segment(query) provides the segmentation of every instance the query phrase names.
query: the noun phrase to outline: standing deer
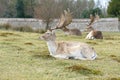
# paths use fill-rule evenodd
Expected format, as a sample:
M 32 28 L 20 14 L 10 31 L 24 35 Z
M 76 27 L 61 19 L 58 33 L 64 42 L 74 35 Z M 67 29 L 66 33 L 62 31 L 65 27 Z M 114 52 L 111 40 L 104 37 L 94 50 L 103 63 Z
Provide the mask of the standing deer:
M 95 51 L 92 47 L 85 43 L 77 42 L 56 42 L 55 39 L 56 41 L 56 36 L 53 30 L 51 31 L 49 30 L 40 37 L 41 39 L 46 41 L 47 43 L 48 48 L 51 56 L 56 57 L 54 58 L 65 59 L 72 59 L 70 58 L 74 59 L 87 60 L 94 60 L 97 56 L 97 55 Z
M 93 24 L 94 24 L 96 20 L 96 23 L 99 18 L 99 16 L 97 14 L 95 17 L 91 15 L 90 16 L 91 21 L 90 22 L 87 26 L 86 30 L 85 31 L 89 32 L 87 36 L 86 35 L 86 39 L 103 39 L 103 36 L 101 31 L 98 31 L 93 28 L 92 25 Z
M 64 31 L 66 35 L 72 35 L 81 36 L 82 34 L 80 30 L 75 28 L 74 29 L 70 29 L 65 26 L 68 26 L 72 21 L 72 16 L 69 9 L 67 10 L 68 11 L 64 10 L 64 13 L 61 15 L 59 23 L 57 25 L 54 29 L 60 29 Z

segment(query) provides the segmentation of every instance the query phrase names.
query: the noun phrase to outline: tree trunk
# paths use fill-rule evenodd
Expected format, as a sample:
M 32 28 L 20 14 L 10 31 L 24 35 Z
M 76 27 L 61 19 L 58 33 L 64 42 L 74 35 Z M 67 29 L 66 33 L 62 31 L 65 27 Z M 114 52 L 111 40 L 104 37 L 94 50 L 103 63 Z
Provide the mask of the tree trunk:
M 45 30 L 48 30 L 49 28 L 49 21 L 46 21 L 46 26 Z
M 120 31 L 120 19 L 118 22 L 119 26 L 118 24 L 119 33 Z

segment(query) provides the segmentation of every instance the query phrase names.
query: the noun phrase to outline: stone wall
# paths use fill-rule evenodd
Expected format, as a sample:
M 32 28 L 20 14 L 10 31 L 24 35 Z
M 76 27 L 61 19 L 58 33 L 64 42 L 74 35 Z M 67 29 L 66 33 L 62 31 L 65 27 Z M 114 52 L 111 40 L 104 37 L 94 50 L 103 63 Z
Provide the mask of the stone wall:
M 36 19 L 27 19 L 21 18 L 23 19 L 17 18 L 0 18 L 0 24 L 6 24 L 7 23 L 14 27 L 27 26 L 33 27 L 35 29 L 39 29 L 37 28 L 41 29 L 45 29 L 45 23 L 42 22 L 42 20 Z M 120 31 L 120 24 L 118 20 L 118 18 L 101 18 L 101 19 L 93 24 L 93 26 L 96 30 L 107 31 Z M 87 24 L 89 23 L 90 19 L 73 19 L 72 23 L 67 27 L 70 28 L 77 28 L 81 30 L 82 31 L 85 29 Z M 54 26 L 57 24 L 58 20 L 55 20 L 49 25 L 53 27 Z

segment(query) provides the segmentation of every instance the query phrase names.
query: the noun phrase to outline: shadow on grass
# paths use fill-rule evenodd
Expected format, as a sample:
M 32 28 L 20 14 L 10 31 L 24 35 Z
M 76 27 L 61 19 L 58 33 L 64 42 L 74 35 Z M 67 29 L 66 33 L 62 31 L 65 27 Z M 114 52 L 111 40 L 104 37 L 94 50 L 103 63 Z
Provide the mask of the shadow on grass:
M 109 56 L 115 61 L 119 62 L 120 64 L 120 56 L 112 55 Z
M 103 60 L 105 58 L 103 57 L 99 57 L 94 60 Z
M 55 58 L 49 55 L 32 55 L 33 58 L 38 58 L 47 59 L 45 60 L 50 59 L 55 59 Z
M 73 72 L 75 72 L 85 75 L 91 75 L 89 74 L 97 75 L 101 75 L 102 74 L 101 71 L 97 70 L 90 69 L 86 67 L 79 65 L 72 65 L 74 66 L 66 67 L 64 68 L 67 69 Z
M 120 76 L 119 78 L 109 78 L 106 80 L 120 80 Z

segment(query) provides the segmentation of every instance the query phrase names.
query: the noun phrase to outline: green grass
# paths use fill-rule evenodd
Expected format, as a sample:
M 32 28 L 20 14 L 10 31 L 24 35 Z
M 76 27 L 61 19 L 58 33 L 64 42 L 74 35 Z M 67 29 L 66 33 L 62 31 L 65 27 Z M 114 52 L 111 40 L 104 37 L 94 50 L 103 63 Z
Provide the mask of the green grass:
M 85 42 L 94 47 L 98 55 L 98 57 L 96 60 L 92 61 L 71 60 L 64 60 L 56 59 L 50 56 L 45 42 L 39 39 L 39 35 L 40 37 L 42 35 L 38 33 L 15 32 L 16 31 L 6 31 L 0 30 L 0 80 L 120 80 L 120 33 L 118 32 L 104 32 L 103 35 L 104 35 L 104 39 L 102 40 L 86 40 L 84 39 L 85 35 L 77 37 L 78 36 L 66 36 L 61 32 L 57 32 L 57 40 L 60 41 L 76 41 Z

